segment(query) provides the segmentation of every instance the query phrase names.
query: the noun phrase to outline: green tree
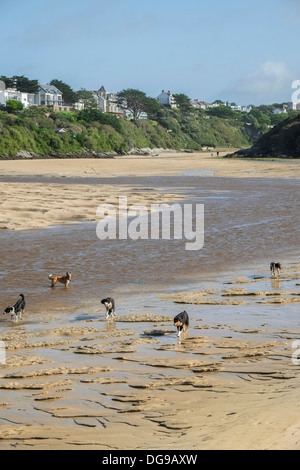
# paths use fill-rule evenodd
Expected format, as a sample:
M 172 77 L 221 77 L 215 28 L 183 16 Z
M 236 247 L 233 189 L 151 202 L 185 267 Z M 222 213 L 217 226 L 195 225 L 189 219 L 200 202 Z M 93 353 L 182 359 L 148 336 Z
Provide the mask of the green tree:
M 18 91 L 28 93 L 33 93 L 33 94 L 37 93 L 39 89 L 39 85 L 38 80 L 31 80 L 24 76 L 25 75 L 19 76 L 16 75 L 10 78 L 5 76 L 0 76 L 0 80 L 4 81 L 6 88 L 16 88 Z
M 56 87 L 61 91 L 63 96 L 63 100 L 66 105 L 70 105 L 72 106 L 77 100 L 77 93 L 67 84 L 62 81 L 56 79 L 52 79 L 54 80 L 51 80 L 50 84 Z
M 9 113 L 14 113 L 23 109 L 23 105 L 21 101 L 17 100 L 16 100 L 11 99 L 6 101 L 6 108 Z
M 135 89 L 128 89 L 120 91 L 117 95 L 118 97 L 118 106 L 129 109 L 132 114 L 134 122 L 137 122 L 142 112 L 146 111 L 147 107 L 148 99 L 145 93 Z
M 13 76 L 12 79 L 15 84 L 16 89 L 21 92 L 29 93 L 33 93 L 34 94 L 38 92 L 39 88 L 39 84 L 38 80 L 31 80 L 26 77 L 23 75 L 21 76 Z
M 9 77 L 2 75 L 0 77 L 0 81 L 3 81 L 5 84 L 6 88 L 11 88 L 13 86 L 13 82 L 12 81 Z
M 109 125 L 119 132 L 122 133 L 122 127 L 120 121 L 115 115 L 108 113 L 104 113 L 99 110 L 99 109 L 87 108 L 89 109 L 84 109 L 79 112 L 78 115 L 78 121 L 83 121 L 90 124 L 94 122 L 98 122 L 104 125 Z
M 192 112 L 194 108 L 193 107 L 190 99 L 187 95 L 183 94 L 175 94 L 174 96 L 176 103 L 181 111 L 188 113 L 188 112 Z
M 250 115 L 257 119 L 258 123 L 263 126 L 267 126 L 270 125 L 271 121 L 270 117 L 272 113 L 268 113 L 265 107 L 253 107 L 249 114 Z
M 93 92 L 89 91 L 85 89 L 81 88 L 81 90 L 77 92 L 77 100 L 81 100 L 83 102 L 84 106 L 85 109 L 89 108 L 90 109 L 95 109 L 97 106 L 97 104 L 94 97 Z
M 162 108 L 162 106 L 157 99 L 153 98 L 147 98 L 145 104 L 145 110 L 147 114 L 150 119 L 156 119 L 157 115 Z
M 236 116 L 236 111 L 235 111 L 231 108 L 229 106 L 221 105 L 217 107 L 210 108 L 207 110 L 207 114 L 218 117 L 223 118 L 232 118 Z

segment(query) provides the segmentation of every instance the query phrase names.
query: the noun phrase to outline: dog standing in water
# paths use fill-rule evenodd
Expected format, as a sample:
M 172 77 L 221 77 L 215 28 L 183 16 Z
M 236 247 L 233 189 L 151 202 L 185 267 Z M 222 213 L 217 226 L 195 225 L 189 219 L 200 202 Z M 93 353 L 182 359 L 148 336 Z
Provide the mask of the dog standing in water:
M 101 304 L 103 304 L 105 306 L 106 310 L 106 319 L 112 318 L 112 317 L 116 316 L 115 309 L 115 302 L 113 298 L 106 298 L 102 300 L 101 299 Z
M 177 335 L 180 340 L 181 333 L 188 331 L 189 323 L 189 317 L 186 311 L 184 311 L 175 316 L 174 321 L 174 326 L 178 327 L 177 328 Z
M 52 284 L 51 287 L 54 288 L 58 281 L 59 282 L 65 285 L 65 287 L 69 287 L 68 286 L 71 281 L 72 276 L 70 272 L 67 272 L 65 276 L 54 276 L 56 275 L 49 274 L 48 278 L 52 281 Z
M 271 262 L 270 267 L 271 275 L 274 276 L 276 275 L 276 271 L 278 276 L 279 276 L 282 268 L 282 267 L 280 262 Z
M 20 294 L 21 299 L 19 299 L 11 308 L 10 306 L 5 309 L 3 313 L 5 315 L 10 314 L 11 316 L 11 320 L 15 322 L 18 322 L 24 312 L 26 303 L 25 302 L 25 296 L 22 294 Z

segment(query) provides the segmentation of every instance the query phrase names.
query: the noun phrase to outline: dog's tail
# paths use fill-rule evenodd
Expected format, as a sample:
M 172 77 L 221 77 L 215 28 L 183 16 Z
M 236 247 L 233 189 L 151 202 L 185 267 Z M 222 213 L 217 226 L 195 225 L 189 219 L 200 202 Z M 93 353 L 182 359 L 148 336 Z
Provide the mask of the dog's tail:
M 53 278 L 53 275 L 51 274 L 49 274 L 48 278 L 51 279 Z

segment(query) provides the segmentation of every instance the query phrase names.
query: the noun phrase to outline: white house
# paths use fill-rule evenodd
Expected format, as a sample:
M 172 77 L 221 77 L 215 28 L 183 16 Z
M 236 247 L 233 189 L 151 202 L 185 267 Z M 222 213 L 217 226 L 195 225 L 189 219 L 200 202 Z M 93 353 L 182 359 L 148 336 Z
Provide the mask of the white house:
M 118 99 L 117 94 L 109 92 L 108 92 L 104 86 L 103 86 L 96 92 L 94 92 L 94 97 L 97 104 L 97 108 L 101 110 L 100 111 L 104 112 L 111 113 L 118 115 L 124 115 L 123 111 L 118 105 Z
M 47 84 L 45 85 L 39 85 L 39 91 L 35 96 L 35 104 L 39 106 L 62 106 L 63 104 L 62 92 L 56 87 L 53 85 Z
M 206 104 L 206 108 L 208 109 L 211 108 L 215 108 L 220 106 L 222 104 L 218 102 L 213 102 L 215 103 L 204 103 Z
M 247 106 L 241 105 L 230 105 L 229 107 L 234 110 L 237 111 L 245 112 L 250 113 L 251 109 L 252 111 L 252 107 L 251 105 Z
M 18 91 L 14 88 L 6 88 L 4 82 L 1 82 L 0 91 L 0 105 L 2 106 L 6 106 L 6 102 L 9 100 L 16 100 L 21 102 L 24 108 L 27 108 L 35 104 L 35 95 L 31 93 L 27 93 Z
M 203 110 L 207 109 L 207 105 L 208 103 L 203 102 L 205 101 L 200 101 L 197 99 L 195 99 L 191 101 L 192 106 L 196 109 L 203 109 Z
M 78 111 L 80 111 L 84 109 L 85 107 L 84 100 L 81 99 L 79 100 L 75 103 L 74 104 L 74 109 Z
M 169 91 L 162 90 L 162 92 L 156 98 L 162 105 L 169 106 L 172 108 L 176 108 L 177 106 L 176 101 L 172 93 Z
M 220 103 L 210 103 L 203 101 L 197 100 L 199 99 L 195 99 L 191 101 L 192 106 L 196 109 L 201 109 L 205 110 L 210 108 L 214 108 L 220 106 Z
M 123 109 L 123 113 L 126 118 L 131 120 L 132 118 L 133 120 L 133 115 L 131 111 L 128 109 Z M 148 118 L 148 116 L 146 112 L 143 111 L 139 114 L 138 119 L 141 120 L 147 120 Z
M 273 110 L 273 114 L 277 115 L 280 114 L 287 114 L 287 110 L 284 106 L 283 108 L 277 108 Z

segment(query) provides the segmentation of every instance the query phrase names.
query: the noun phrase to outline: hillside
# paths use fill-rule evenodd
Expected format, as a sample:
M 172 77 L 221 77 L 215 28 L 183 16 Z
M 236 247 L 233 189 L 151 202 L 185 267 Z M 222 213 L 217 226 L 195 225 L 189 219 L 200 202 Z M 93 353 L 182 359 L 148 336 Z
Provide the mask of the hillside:
M 88 156 L 102 156 L 108 153 L 117 154 L 124 154 L 135 148 L 159 148 L 200 150 L 204 147 L 221 148 L 245 148 L 250 146 L 256 138 L 266 131 L 265 116 L 256 110 L 248 114 L 229 110 L 224 107 L 212 112 L 186 112 L 162 107 L 146 120 L 140 120 L 135 123 L 94 109 L 89 109 L 81 111 L 53 113 L 46 107 L 32 107 L 27 109 L 12 112 L 0 111 L 0 158 L 44 158 L 51 157 L 64 158 Z
M 300 113 L 295 117 L 289 118 L 276 126 L 260 138 L 251 148 L 238 151 L 231 157 L 248 157 L 252 158 L 259 157 L 267 157 L 300 158 Z

